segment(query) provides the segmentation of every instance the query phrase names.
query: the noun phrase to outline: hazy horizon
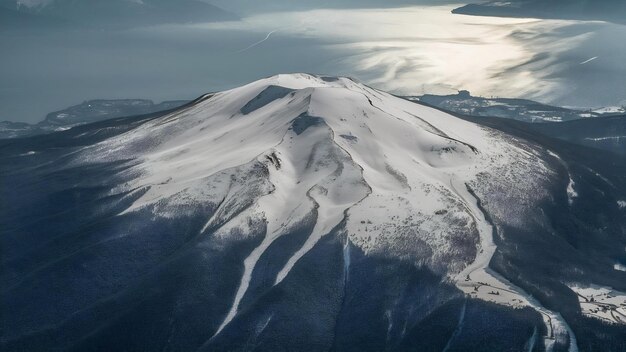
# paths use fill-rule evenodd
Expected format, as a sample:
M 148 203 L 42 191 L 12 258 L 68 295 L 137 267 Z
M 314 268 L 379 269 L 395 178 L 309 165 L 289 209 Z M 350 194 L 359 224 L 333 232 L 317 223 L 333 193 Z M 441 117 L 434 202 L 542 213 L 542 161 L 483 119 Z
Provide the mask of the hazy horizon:
M 466 89 L 476 95 L 527 98 L 558 105 L 580 107 L 597 107 L 626 104 L 626 69 L 622 64 L 626 59 L 626 48 L 614 40 L 626 36 L 626 26 L 592 21 L 522 19 L 455 15 L 450 12 L 458 5 L 314 10 L 262 12 L 242 16 L 241 20 L 200 24 L 170 24 L 108 30 L 56 30 L 25 32 L 6 32 L 0 38 L 0 45 L 5 48 L 0 73 L 5 83 L 0 91 L 0 103 L 4 107 L 0 120 L 35 122 L 42 120 L 47 113 L 91 99 L 150 99 L 155 101 L 191 99 L 208 92 L 227 89 L 278 73 L 303 72 L 354 77 L 368 84 L 397 94 L 416 95 L 426 93 L 447 94 Z

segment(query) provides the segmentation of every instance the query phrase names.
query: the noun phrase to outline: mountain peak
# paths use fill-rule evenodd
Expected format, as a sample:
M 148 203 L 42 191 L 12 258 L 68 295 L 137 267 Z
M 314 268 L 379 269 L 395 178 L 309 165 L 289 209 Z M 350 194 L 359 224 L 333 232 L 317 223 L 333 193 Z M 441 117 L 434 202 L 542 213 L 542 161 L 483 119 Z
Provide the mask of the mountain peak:
M 315 76 L 306 74 L 288 74 L 266 78 L 236 89 L 204 96 L 191 106 L 156 120 L 127 135 L 107 142 L 114 145 L 122 142 L 126 147 L 142 143 L 149 138 L 152 142 L 144 160 L 145 176 L 161 178 L 170 172 L 150 173 L 149 168 L 160 169 L 172 165 L 173 157 L 183 163 L 192 162 L 193 157 L 207 158 L 195 167 L 180 167 L 190 172 L 189 179 L 180 173 L 174 179 L 180 178 L 182 185 L 202 175 L 208 176 L 217 171 L 246 164 L 253 160 L 262 161 L 271 153 L 286 154 L 292 150 L 312 152 L 300 146 L 284 147 L 293 141 L 304 141 L 309 133 L 318 134 L 311 143 L 315 145 L 328 142 L 348 154 L 351 160 L 368 173 L 370 169 L 376 170 L 377 177 L 367 181 L 385 189 L 404 189 L 407 185 L 397 180 L 406 178 L 401 172 L 390 172 L 393 155 L 407 152 L 411 162 L 432 168 L 465 167 L 480 161 L 483 153 L 487 156 L 497 150 L 487 140 L 488 133 L 482 128 L 433 109 L 427 108 L 373 89 L 347 78 Z M 122 153 L 127 153 L 129 148 L 112 147 Z M 216 154 L 208 149 L 224 151 Z M 155 179 L 148 184 L 161 183 Z M 175 186 L 171 191 L 179 192 Z
M 259 221 L 266 223 L 266 236 L 246 260 L 241 282 L 232 306 L 216 335 L 238 315 L 240 303 L 247 292 L 258 261 L 273 243 L 307 221 L 314 221 L 313 229 L 305 242 L 274 275 L 274 285 L 282 282 L 298 262 L 325 236 L 337 231 L 347 236 L 348 241 L 367 253 L 400 258 L 421 265 L 458 283 L 460 288 L 470 293 L 476 280 L 508 287 L 512 294 L 500 297 L 484 295 L 484 299 L 502 303 L 515 297 L 515 304 L 543 309 L 521 290 L 491 274 L 486 268 L 495 250 L 491 227 L 480 208 L 480 198 L 491 187 L 508 184 L 512 194 L 522 195 L 517 211 L 502 210 L 510 224 L 521 223 L 521 213 L 545 196 L 536 191 L 553 175 L 541 158 L 542 152 L 508 140 L 500 134 L 434 109 L 393 96 L 346 78 L 295 74 L 269 77 L 232 90 L 206 95 L 189 107 L 149 122 L 130 132 L 99 144 L 81 154 L 86 160 L 106 154 L 108 160 L 138 160 L 127 172 L 131 180 L 115 192 L 130 191 L 142 193 L 125 213 L 148 210 L 159 217 L 178 217 L 203 205 L 212 204 L 217 210 L 205 222 L 202 232 L 213 232 L 225 241 L 233 241 L 251 231 L 249 224 Z M 546 310 L 546 314 L 558 322 L 558 318 Z
M 4 175 L 12 188 L 4 194 L 10 207 L 0 217 L 18 230 L 6 240 L 11 244 L 6 301 L 11 324 L 5 337 L 21 350 L 38 344 L 41 338 L 31 339 L 32 331 L 45 331 L 45 341 L 63 340 L 74 349 L 111 349 L 111 336 L 132 336 L 153 347 L 184 345 L 187 350 L 229 350 L 252 342 L 264 350 L 325 346 L 407 350 L 455 347 L 480 349 L 487 338 L 494 350 L 574 350 L 590 340 L 584 329 L 601 325 L 590 317 L 613 322 L 594 329 L 622 337 L 624 307 L 619 306 L 626 297 L 623 275 L 623 166 L 618 159 L 609 166 L 600 163 L 596 152 L 551 140 L 516 125 L 504 133 L 374 89 L 348 78 L 294 74 L 272 76 L 231 90 L 207 94 L 177 110 L 161 114 L 114 119 L 45 136 L 7 142 L 0 159 L 12 165 Z M 195 328 L 172 331 L 172 320 L 188 322 Z M 103 318 L 121 321 L 101 331 Z M 584 209 L 598 206 L 600 196 L 604 205 L 591 216 Z M 152 344 L 156 332 L 165 339 Z

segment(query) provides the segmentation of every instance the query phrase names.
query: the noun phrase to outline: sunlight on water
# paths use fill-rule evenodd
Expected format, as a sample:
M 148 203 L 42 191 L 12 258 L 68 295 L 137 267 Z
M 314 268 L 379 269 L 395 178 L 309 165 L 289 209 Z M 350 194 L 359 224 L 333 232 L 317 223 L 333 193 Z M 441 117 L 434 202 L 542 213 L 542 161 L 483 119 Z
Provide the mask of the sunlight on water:
M 272 13 L 247 17 L 241 21 L 190 25 L 169 25 L 114 31 L 54 31 L 47 33 L 0 36 L 2 63 L 0 73 L 4 83 L 0 88 L 0 120 L 39 121 L 48 113 L 88 99 L 112 98 L 191 99 L 207 92 L 228 89 L 274 74 L 296 72 L 351 76 L 371 85 L 397 94 L 418 95 L 425 93 L 448 94 L 464 88 L 476 95 L 534 99 L 546 103 L 583 107 L 617 106 L 626 104 L 626 47 L 621 39 L 626 37 L 626 26 L 597 22 L 516 19 L 455 15 L 450 12 L 454 6 L 436 6 L 387 9 L 316 10 L 310 11 Z
M 554 21 L 465 16 L 449 13 L 455 6 L 436 6 L 393 9 L 349 10 L 320 10 L 259 15 L 250 17 L 241 22 L 209 24 L 202 27 L 224 29 L 274 32 L 274 36 L 291 36 L 323 41 L 325 49 L 333 51 L 340 71 L 353 75 L 375 86 L 401 94 L 444 93 L 454 93 L 458 89 L 471 89 L 475 94 L 510 96 L 543 96 L 555 91 L 560 80 L 548 77 L 555 68 L 555 59 L 558 54 L 575 46 L 589 35 L 584 33 L 556 41 L 549 33 L 574 23 L 570 21 Z M 538 54 L 548 52 L 533 65 L 519 66 L 536 60 Z M 532 70 L 540 63 L 542 70 Z

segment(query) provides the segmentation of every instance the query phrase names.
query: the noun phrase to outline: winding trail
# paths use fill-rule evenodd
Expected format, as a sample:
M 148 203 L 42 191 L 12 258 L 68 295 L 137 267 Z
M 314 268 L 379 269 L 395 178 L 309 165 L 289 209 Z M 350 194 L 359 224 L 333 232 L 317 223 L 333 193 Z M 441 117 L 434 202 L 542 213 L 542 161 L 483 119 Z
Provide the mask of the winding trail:
M 579 299 L 579 303 L 583 309 L 583 314 L 611 323 L 618 324 L 626 324 L 626 313 L 623 313 L 620 309 L 626 312 L 626 300 L 622 303 L 614 303 L 605 301 L 601 295 L 586 297 L 577 291 L 576 293 Z
M 468 295 L 484 300 L 515 307 L 530 306 L 542 315 L 548 333 L 544 340 L 547 351 L 552 351 L 557 338 L 565 333 L 569 338 L 569 347 L 568 352 L 578 352 L 576 338 L 572 330 L 560 314 L 547 309 L 537 300 L 520 288 L 513 284 L 501 275 L 489 268 L 489 264 L 497 248 L 494 239 L 495 230 L 481 206 L 479 198 L 475 196 L 467 184 L 463 184 L 451 178 L 450 183 L 452 190 L 462 201 L 474 219 L 479 233 L 481 248 L 474 262 L 464 269 L 456 278 L 457 286 Z M 483 286 L 492 288 L 497 291 L 488 292 L 479 290 Z

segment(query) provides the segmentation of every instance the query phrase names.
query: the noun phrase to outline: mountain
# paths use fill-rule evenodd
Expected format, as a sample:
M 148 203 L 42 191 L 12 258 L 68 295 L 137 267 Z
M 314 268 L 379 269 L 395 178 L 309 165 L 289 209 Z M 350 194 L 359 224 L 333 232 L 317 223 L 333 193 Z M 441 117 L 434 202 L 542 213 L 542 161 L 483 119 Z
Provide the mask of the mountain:
M 626 3 L 621 0 L 516 0 L 507 2 L 499 1 L 490 1 L 476 4 L 472 3 L 453 10 L 453 13 L 460 14 L 503 17 L 526 17 L 546 19 L 591 20 L 596 20 L 626 24 Z
M 0 121 L 0 139 L 11 138 L 16 138 L 24 136 L 29 136 L 33 135 L 40 134 L 41 130 L 35 125 L 30 124 L 21 122 L 4 121 Z
M 577 144 L 605 150 L 624 155 L 626 152 L 626 114 L 619 116 L 612 116 L 566 122 L 564 123 L 553 123 L 537 125 L 533 125 L 531 128 L 542 134 Z
M 492 98 L 473 97 L 466 91 L 462 91 L 455 95 L 425 95 L 418 97 L 406 97 L 406 99 L 435 107 L 461 118 L 469 118 L 473 121 L 507 119 L 518 121 L 515 125 L 520 129 L 529 130 L 542 135 L 580 145 L 607 151 L 622 155 L 626 153 L 626 116 L 621 108 L 606 108 L 583 111 L 551 106 L 524 99 Z
M 62 110 L 54 112 L 48 114 L 43 122 L 48 125 L 61 126 L 75 125 L 88 122 L 92 122 L 119 117 L 144 114 L 173 109 L 177 108 L 187 103 L 187 101 L 166 101 L 156 104 L 153 101 L 144 99 L 132 99 L 104 100 L 89 100 L 77 105 L 72 106 Z
M 457 94 L 451 95 L 431 95 L 429 94 L 417 97 L 407 97 L 408 99 L 417 101 L 449 111 L 466 115 L 477 116 L 508 118 L 531 123 L 569 121 L 608 115 L 612 114 L 609 109 L 605 114 L 602 110 L 596 112 L 594 111 L 585 111 L 553 106 L 526 99 L 492 98 L 477 97 L 473 96 L 467 91 L 461 91 Z
M 166 101 L 156 104 L 150 100 L 140 99 L 131 99 L 101 100 L 91 100 L 48 114 L 44 120 L 36 124 L 31 124 L 7 121 L 0 121 L 0 139 L 30 136 L 65 130 L 73 127 L 103 120 L 128 116 L 151 114 L 162 111 L 168 111 L 179 107 L 187 103 L 187 101 Z
M 574 351 L 623 350 L 626 346 L 626 232 L 626 158 L 597 158 L 597 152 L 510 125 L 512 120 L 487 120 L 488 127 L 376 90 L 347 78 L 291 74 L 271 77 L 228 91 L 204 95 L 174 112 L 102 121 L 47 135 L 0 141 L 0 224 L 3 253 L 0 290 L 2 306 L 0 345 L 3 351 L 85 351 L 108 350 L 233 351 L 253 350 L 346 351 Z
M 15 10 L 23 16 L 34 16 L 51 20 L 64 21 L 87 27 L 106 28 L 123 28 L 141 26 L 177 23 L 190 23 L 235 20 L 238 16 L 207 3 L 196 0 L 109 0 L 105 1 L 97 0 L 55 0 L 25 4 L 11 0 L 2 0 L 2 7 Z

